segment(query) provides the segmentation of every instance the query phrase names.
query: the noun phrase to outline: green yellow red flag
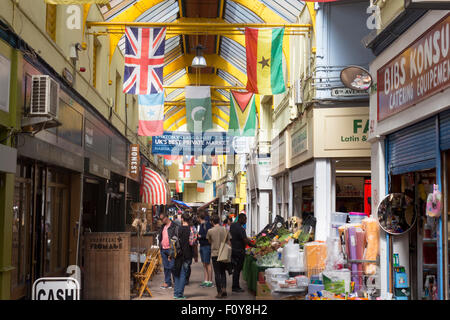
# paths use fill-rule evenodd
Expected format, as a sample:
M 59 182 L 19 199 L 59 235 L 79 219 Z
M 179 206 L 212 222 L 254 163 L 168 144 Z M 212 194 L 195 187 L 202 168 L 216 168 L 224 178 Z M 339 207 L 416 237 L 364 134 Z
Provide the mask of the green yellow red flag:
M 247 67 L 247 91 L 258 94 L 270 95 L 283 93 L 286 90 L 283 72 L 282 57 L 282 48 L 284 32 L 284 28 L 260 29 L 245 27 L 245 36 Z

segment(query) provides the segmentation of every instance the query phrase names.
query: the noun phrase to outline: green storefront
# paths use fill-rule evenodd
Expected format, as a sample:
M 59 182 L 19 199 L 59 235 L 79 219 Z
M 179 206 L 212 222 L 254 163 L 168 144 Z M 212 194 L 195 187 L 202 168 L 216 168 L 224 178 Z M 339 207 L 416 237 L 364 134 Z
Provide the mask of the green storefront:
M 13 48 L 15 41 L 10 35 L 1 29 L 0 36 L 0 300 L 10 299 L 11 273 L 14 269 L 12 265 L 12 239 L 13 205 L 14 183 L 17 160 L 17 152 L 14 138 L 19 130 L 20 112 L 19 103 L 21 88 L 21 80 L 18 76 L 20 73 L 22 57 L 20 51 Z

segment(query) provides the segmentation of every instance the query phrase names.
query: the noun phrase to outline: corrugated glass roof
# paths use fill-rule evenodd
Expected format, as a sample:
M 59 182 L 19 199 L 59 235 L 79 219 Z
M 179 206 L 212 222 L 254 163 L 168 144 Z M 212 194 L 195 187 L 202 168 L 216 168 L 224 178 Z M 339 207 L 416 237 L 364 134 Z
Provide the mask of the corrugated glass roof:
M 222 89 L 217 89 L 217 91 L 228 99 L 230 99 L 230 92 L 228 90 Z
M 239 80 L 228 72 L 221 69 L 218 69 L 217 71 L 217 75 L 221 78 L 228 82 L 230 85 L 235 86 L 245 86 Z
M 166 96 L 165 100 L 168 101 L 174 101 L 176 97 L 177 98 L 180 95 L 184 93 L 184 89 L 180 88 L 178 89 L 176 89 L 171 92 L 171 93 Z
M 265 5 L 281 17 L 287 21 L 292 23 L 296 22 L 297 18 L 302 10 L 304 6 L 304 1 L 296 0 L 258 0 Z
M 177 0 L 166 0 L 152 7 L 141 15 L 141 16 L 136 19 L 136 22 L 173 22 L 178 19 L 179 8 Z M 123 54 L 124 53 L 125 43 L 125 36 L 122 36 L 118 44 L 118 45 Z
M 225 8 L 224 19 L 226 22 L 233 23 L 264 23 L 264 21 L 256 14 L 252 11 L 245 7 L 231 0 L 227 0 L 225 4 Z
M 171 73 L 164 77 L 163 82 L 164 80 L 164 85 L 170 85 L 182 77 L 187 73 L 185 68 L 178 70 Z
M 226 37 L 221 37 L 220 44 L 220 56 L 222 57 L 232 64 L 237 68 L 246 74 L 246 53 L 245 49 L 242 45 L 231 39 Z

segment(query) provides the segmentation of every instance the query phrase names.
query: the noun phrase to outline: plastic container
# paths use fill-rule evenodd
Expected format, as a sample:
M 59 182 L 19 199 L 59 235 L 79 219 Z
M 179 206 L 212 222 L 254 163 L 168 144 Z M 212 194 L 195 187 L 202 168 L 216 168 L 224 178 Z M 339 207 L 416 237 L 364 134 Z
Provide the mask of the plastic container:
M 365 213 L 355 212 L 349 212 L 350 223 L 361 223 L 363 219 L 367 218 L 367 215 Z
M 339 224 L 341 225 L 346 223 L 347 221 L 348 214 L 343 212 L 333 212 L 331 216 L 331 223 L 334 224 Z

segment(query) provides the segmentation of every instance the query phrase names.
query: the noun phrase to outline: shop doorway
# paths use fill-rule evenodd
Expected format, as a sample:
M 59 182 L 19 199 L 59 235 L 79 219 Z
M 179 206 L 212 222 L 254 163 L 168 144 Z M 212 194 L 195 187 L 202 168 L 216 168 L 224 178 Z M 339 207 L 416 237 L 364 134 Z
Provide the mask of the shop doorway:
M 437 243 L 438 223 L 437 219 L 426 216 L 426 204 L 428 194 L 433 192 L 433 186 L 436 182 L 436 170 L 432 169 L 391 176 L 389 193 L 402 193 L 409 197 L 414 199 L 415 204 L 414 209 L 417 215 L 415 226 L 408 232 L 409 248 L 409 270 L 411 293 L 411 300 L 432 300 L 437 299 L 438 285 L 438 268 Z
M 293 215 L 305 220 L 309 217 L 314 217 L 314 195 L 313 178 L 305 181 L 299 182 L 293 184 L 293 202 L 294 208 Z

